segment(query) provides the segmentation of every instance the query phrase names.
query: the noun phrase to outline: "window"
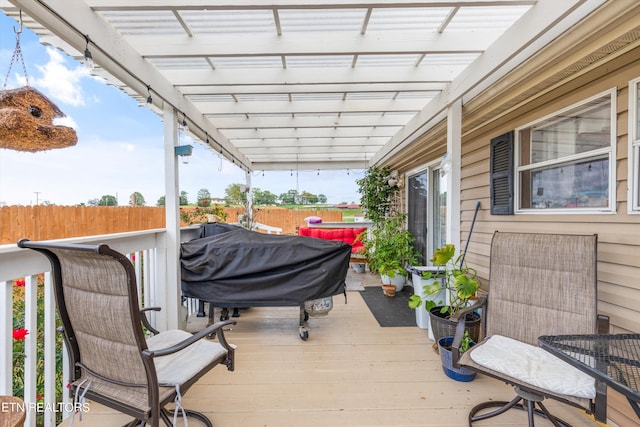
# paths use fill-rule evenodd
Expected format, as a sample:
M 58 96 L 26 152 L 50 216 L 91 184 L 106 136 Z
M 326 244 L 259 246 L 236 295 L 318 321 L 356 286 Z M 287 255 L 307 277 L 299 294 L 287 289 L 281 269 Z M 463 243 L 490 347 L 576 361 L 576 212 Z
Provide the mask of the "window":
M 519 212 L 547 211 L 560 212 L 591 211 L 613 211 L 614 205 L 615 124 L 613 107 L 615 103 L 615 94 L 613 90 L 570 107 L 527 126 L 516 130 L 517 149 L 516 196 Z
M 629 161 L 629 174 L 628 178 L 629 182 L 628 209 L 629 212 L 640 212 L 640 175 L 639 171 L 640 165 L 640 78 L 630 81 L 629 88 Z

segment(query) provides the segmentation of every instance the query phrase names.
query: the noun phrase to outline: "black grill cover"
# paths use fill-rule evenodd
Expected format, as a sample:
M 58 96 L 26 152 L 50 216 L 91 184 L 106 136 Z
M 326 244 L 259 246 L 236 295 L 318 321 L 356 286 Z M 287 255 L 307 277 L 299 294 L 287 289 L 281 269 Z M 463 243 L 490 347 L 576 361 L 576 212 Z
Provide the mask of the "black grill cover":
M 345 292 L 345 280 L 349 265 L 351 246 L 343 242 L 330 241 L 309 237 L 265 234 L 247 230 L 241 227 L 227 224 L 209 223 L 201 228 L 201 237 L 182 244 L 181 251 L 182 292 L 184 296 L 212 302 L 217 305 L 249 306 L 298 305 L 310 300 L 332 296 Z

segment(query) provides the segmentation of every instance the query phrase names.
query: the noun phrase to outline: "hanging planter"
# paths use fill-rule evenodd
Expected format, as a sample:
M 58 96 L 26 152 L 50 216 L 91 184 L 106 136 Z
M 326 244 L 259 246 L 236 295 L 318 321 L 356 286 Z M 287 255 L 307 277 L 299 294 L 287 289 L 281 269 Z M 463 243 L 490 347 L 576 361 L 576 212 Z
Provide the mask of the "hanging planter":
M 31 152 L 41 151 L 72 146 L 77 143 L 77 136 L 75 130 L 69 127 L 54 124 L 52 120 L 65 116 L 59 108 L 45 96 L 33 87 L 26 86 L 17 89 L 5 90 L 0 91 L 0 148 Z
M 22 14 L 20 10 L 20 25 L 19 30 L 14 30 L 16 37 L 16 43 L 5 80 L 0 95 L 0 148 L 31 152 L 41 151 L 72 146 L 77 143 L 77 136 L 75 130 L 69 127 L 54 124 L 54 119 L 64 117 L 64 113 L 51 101 L 36 89 L 30 86 L 20 44 L 20 37 L 22 30 Z M 6 89 L 9 76 L 13 65 L 16 61 L 20 61 L 23 69 L 26 86 L 16 89 Z

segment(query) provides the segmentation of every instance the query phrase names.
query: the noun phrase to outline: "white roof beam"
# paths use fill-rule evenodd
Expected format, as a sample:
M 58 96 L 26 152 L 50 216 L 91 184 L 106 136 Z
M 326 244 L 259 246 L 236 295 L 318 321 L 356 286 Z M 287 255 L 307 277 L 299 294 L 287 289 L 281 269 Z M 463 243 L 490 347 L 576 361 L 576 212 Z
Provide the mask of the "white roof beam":
M 216 84 L 206 85 L 193 85 L 177 86 L 181 93 L 185 95 L 245 94 L 277 94 L 290 93 L 295 94 L 299 93 L 310 94 L 333 93 L 340 93 L 347 92 L 351 93 L 396 92 L 409 92 L 440 91 L 446 88 L 447 83 L 441 82 L 436 83 L 434 82 L 425 83 L 421 82 L 395 82 L 391 83 L 379 83 L 375 84 L 369 83 L 332 84 L 266 85 L 232 85 L 224 86 Z
M 369 147 L 379 147 L 385 143 L 390 138 L 370 138 L 363 136 L 359 138 L 323 138 L 301 139 L 294 142 L 290 139 L 285 138 L 279 139 L 269 139 L 265 140 L 257 139 L 248 139 L 234 140 L 234 144 L 243 152 L 257 153 L 255 150 L 270 149 L 278 149 L 287 150 L 294 146 L 309 148 L 313 147 L 323 149 L 327 151 L 339 147 L 345 151 L 358 151 L 364 142 Z
M 424 104 L 424 100 L 418 99 L 401 99 L 391 100 L 366 99 L 362 100 L 327 100 L 298 101 L 294 102 L 280 101 L 257 101 L 223 102 L 193 102 L 203 114 L 237 114 L 241 113 L 252 114 L 281 113 L 310 113 L 355 112 L 385 112 L 389 111 L 410 112 L 419 111 Z
M 262 69 L 258 72 L 254 69 L 201 69 L 185 71 L 180 69 L 160 70 L 175 86 L 215 84 L 220 85 L 265 85 L 274 84 L 279 85 L 314 84 L 318 83 L 337 84 L 369 83 L 373 84 L 384 83 L 448 83 L 453 79 L 454 75 L 463 70 L 464 66 L 453 67 L 439 66 L 425 66 L 408 68 L 388 66 L 390 67 L 369 67 L 349 68 L 327 67 L 320 70 L 315 69 L 295 68 L 284 69 L 276 68 Z
M 317 155 L 321 156 L 330 153 L 334 156 L 337 155 L 346 155 L 357 156 L 366 150 L 367 146 L 360 144 L 361 145 L 343 146 L 327 146 L 323 147 L 319 146 L 308 146 L 302 145 L 298 146 L 276 147 L 258 147 L 246 148 L 241 150 L 247 157 L 252 158 L 253 156 L 264 155 L 278 156 L 294 154 L 307 155 Z M 378 145 L 372 144 L 369 145 L 371 153 L 375 152 L 379 147 Z
M 259 128 L 262 130 L 272 128 L 294 127 L 301 128 L 313 128 L 322 127 L 331 128 L 344 126 L 347 127 L 371 127 L 371 117 L 366 115 L 360 116 L 344 116 L 330 115 L 332 116 L 294 117 L 262 117 L 240 118 L 216 117 L 209 117 L 210 120 L 220 129 L 226 132 L 229 129 Z M 376 117 L 375 122 L 376 127 L 393 126 L 404 126 L 413 114 L 390 114 Z
M 258 139 L 262 138 L 266 141 L 273 139 L 308 138 L 322 140 L 326 138 L 349 138 L 374 137 L 380 137 L 389 138 L 401 127 L 397 126 L 395 127 L 379 127 L 361 128 L 357 127 L 325 128 L 273 128 L 256 130 L 255 128 L 245 129 L 231 129 L 225 130 L 225 136 L 236 145 L 242 144 L 244 139 Z
M 411 32 L 405 31 L 364 34 L 337 32 L 300 33 L 294 32 L 281 35 L 249 35 L 227 34 L 188 36 L 165 35 L 159 36 L 146 35 L 126 37 L 127 42 L 132 46 L 145 58 L 221 57 L 317 55 L 411 54 L 426 53 L 475 53 L 484 51 L 500 34 L 492 31 L 456 32 L 441 34 L 425 32 Z
M 374 152 L 365 152 L 361 151 L 360 153 L 332 153 L 327 156 L 326 153 L 320 154 L 304 154 L 296 153 L 279 155 L 276 162 L 272 154 L 251 156 L 251 159 L 254 170 L 258 169 L 254 163 L 263 162 L 279 163 L 292 165 L 292 169 L 296 171 L 296 163 L 302 171 L 309 166 L 304 163 L 313 162 L 350 162 L 353 167 L 358 167 L 363 168 L 366 159 L 370 159 Z M 288 166 L 282 169 L 289 169 Z
M 368 167 L 368 161 L 362 155 L 360 159 L 355 159 L 335 161 L 306 161 L 302 162 L 293 160 L 273 162 L 262 157 L 253 159 L 252 166 L 254 171 L 265 170 L 263 171 L 288 170 L 293 171 L 295 170 L 304 171 L 352 169 L 354 170 L 365 169 Z
M 200 10 L 204 8 L 211 10 L 244 9 L 285 9 L 290 8 L 297 9 L 320 8 L 356 8 L 360 7 L 383 8 L 393 8 L 398 7 L 397 1 L 389 0 L 368 1 L 364 0 L 332 0 L 328 1 L 318 0 L 309 1 L 293 0 L 228 0 L 224 1 L 204 0 L 181 0 L 177 5 L 175 0 L 85 0 L 92 9 L 109 11 L 118 10 Z M 404 7 L 452 7 L 456 5 L 465 6 L 506 6 L 529 5 L 535 4 L 536 0 L 459 0 L 455 1 L 447 0 L 405 0 L 400 4 Z

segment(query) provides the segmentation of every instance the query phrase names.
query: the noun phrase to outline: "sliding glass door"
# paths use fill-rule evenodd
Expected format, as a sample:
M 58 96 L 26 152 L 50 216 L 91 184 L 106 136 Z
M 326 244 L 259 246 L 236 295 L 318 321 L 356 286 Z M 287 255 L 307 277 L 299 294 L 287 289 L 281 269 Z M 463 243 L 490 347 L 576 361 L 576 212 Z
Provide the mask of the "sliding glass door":
M 425 265 L 428 260 L 427 256 L 428 240 L 427 242 L 428 222 L 428 214 L 427 210 L 428 198 L 428 172 L 426 170 L 408 177 L 408 196 L 408 229 L 414 238 L 414 247 L 419 255 L 418 260 L 418 265 Z
M 435 249 L 443 246 L 446 242 L 446 201 L 447 197 L 446 190 L 446 175 L 441 175 L 439 167 L 433 166 L 408 176 L 407 198 L 408 202 L 408 228 L 415 240 L 414 247 L 419 255 L 419 265 L 428 265 L 431 255 Z

